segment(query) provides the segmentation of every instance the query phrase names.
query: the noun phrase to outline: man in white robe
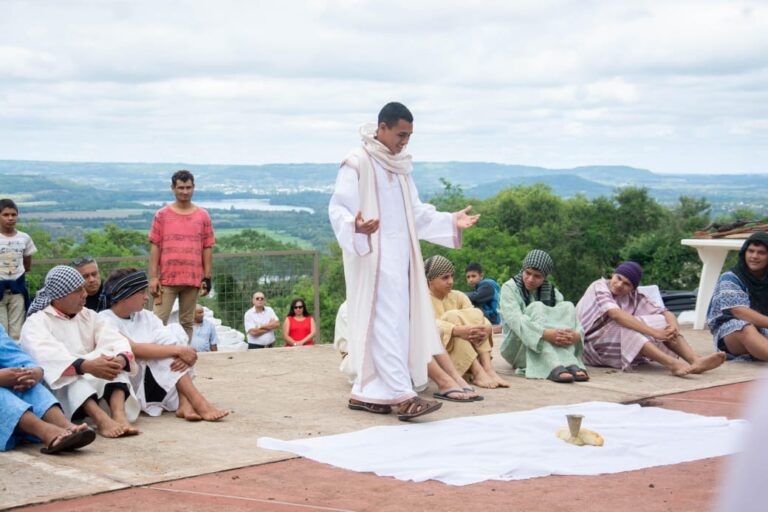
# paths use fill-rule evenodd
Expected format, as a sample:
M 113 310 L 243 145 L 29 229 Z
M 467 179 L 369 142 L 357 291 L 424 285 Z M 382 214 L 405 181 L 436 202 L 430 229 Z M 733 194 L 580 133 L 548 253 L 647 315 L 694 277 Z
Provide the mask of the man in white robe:
M 413 116 L 403 104 L 389 102 L 379 113 L 378 126 L 366 125 L 361 130 L 364 145 L 348 155 L 341 166 L 329 207 L 329 216 L 338 241 L 343 251 L 349 319 L 350 356 L 357 373 L 348 406 L 352 409 L 378 413 L 396 412 L 402 421 L 438 410 L 440 403 L 420 399 L 414 390 L 427 385 L 427 367 L 433 356 L 444 352 L 435 324 L 418 240 L 422 239 L 450 247 L 459 247 L 460 231 L 475 224 L 479 216 L 468 216 L 469 207 L 454 214 L 439 212 L 432 206 L 421 202 L 411 177 L 411 157 L 403 152 L 413 130 Z
M 194 364 L 197 360 L 197 351 L 188 344 L 186 334 L 179 338 L 152 312 L 145 309 L 149 281 L 145 272 L 134 268 L 113 270 L 104 285 L 99 316 L 114 325 L 129 341 L 139 367 L 137 374 L 130 380 L 139 401 L 142 411 L 151 416 L 160 416 L 164 410 L 175 412 L 177 417 L 192 421 L 216 421 L 228 415 L 227 411 L 220 410 L 211 405 L 195 386 L 192 380 Z
M 139 430 L 131 425 L 139 413 L 139 405 L 130 385 L 129 374 L 135 374 L 137 368 L 128 340 L 92 310 L 84 309 L 87 293 L 82 276 L 73 268 L 66 266 L 56 266 L 49 271 L 28 312 L 28 318 L 22 329 L 20 343 L 23 349 L 43 368 L 45 381 L 62 407 L 67 418 L 76 420 L 85 416 L 93 420 L 100 435 L 111 438 L 137 434 Z

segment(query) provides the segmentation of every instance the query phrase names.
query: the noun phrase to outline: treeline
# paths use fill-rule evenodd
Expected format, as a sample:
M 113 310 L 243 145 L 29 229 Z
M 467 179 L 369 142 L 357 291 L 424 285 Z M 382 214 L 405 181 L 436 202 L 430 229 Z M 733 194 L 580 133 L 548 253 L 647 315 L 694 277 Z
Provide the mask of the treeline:
M 456 288 L 466 289 L 462 271 L 469 262 L 481 262 L 487 275 L 502 283 L 516 274 L 526 253 L 535 247 L 551 253 L 556 265 L 552 278 L 568 300 L 576 301 L 595 278 L 608 275 L 618 262 L 629 258 L 638 262 L 645 268 L 644 282 L 657 284 L 661 289 L 694 289 L 698 283 L 701 264 L 695 251 L 679 243 L 710 223 L 710 205 L 706 200 L 682 196 L 674 207 L 665 207 L 656 202 L 645 188 L 623 188 L 608 197 L 589 199 L 583 196 L 563 199 L 545 185 L 521 186 L 502 190 L 494 197 L 484 200 L 468 199 L 461 187 L 443 181 L 443 191 L 429 200 L 441 211 L 455 211 L 471 203 L 474 212 L 482 214 L 477 226 L 464 232 L 462 249 L 452 250 L 426 243 L 422 244 L 423 255 L 443 254 L 454 262 L 457 270 Z M 147 255 L 149 246 L 145 234 L 108 224 L 101 229 L 86 232 L 80 244 L 68 237 L 52 238 L 47 232 L 30 224 L 26 227 L 40 250 L 35 258 L 70 258 L 86 254 L 97 256 Z M 336 312 L 345 295 L 343 268 L 340 249 L 334 241 L 320 259 L 320 300 L 322 341 L 331 342 Z M 227 272 L 227 276 L 214 276 L 214 285 L 227 288 L 226 295 L 237 292 L 237 300 L 246 304 L 230 311 L 220 305 L 213 305 L 227 324 L 239 329 L 243 309 L 249 301 L 248 295 L 271 275 L 269 268 L 260 268 L 259 275 L 244 278 L 241 271 Z M 217 237 L 216 253 L 230 253 L 298 249 L 296 245 L 275 240 L 252 229 L 247 229 L 236 235 Z M 270 300 L 281 309 L 277 313 L 284 318 L 283 306 L 294 296 L 303 296 L 312 307 L 311 276 L 304 274 L 271 288 Z M 738 211 L 731 216 L 754 218 L 752 212 Z M 310 223 L 307 228 L 327 229 Z

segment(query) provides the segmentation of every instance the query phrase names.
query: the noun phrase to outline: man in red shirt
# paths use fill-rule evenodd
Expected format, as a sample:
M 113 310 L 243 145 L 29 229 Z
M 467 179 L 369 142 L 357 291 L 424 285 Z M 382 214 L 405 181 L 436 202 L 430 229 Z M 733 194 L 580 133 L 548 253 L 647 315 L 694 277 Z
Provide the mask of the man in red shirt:
M 173 203 L 162 208 L 155 214 L 149 236 L 151 244 L 149 269 L 150 283 L 150 292 L 155 298 L 154 313 L 166 324 L 174 302 L 178 297 L 179 303 L 179 321 L 190 339 L 192 335 L 195 309 L 198 294 L 207 295 L 211 288 L 212 262 L 212 249 L 215 243 L 211 219 L 206 210 L 195 205 L 192 201 L 194 190 L 194 177 L 188 170 L 180 170 L 173 174 L 171 189 L 174 193 L 176 199 Z

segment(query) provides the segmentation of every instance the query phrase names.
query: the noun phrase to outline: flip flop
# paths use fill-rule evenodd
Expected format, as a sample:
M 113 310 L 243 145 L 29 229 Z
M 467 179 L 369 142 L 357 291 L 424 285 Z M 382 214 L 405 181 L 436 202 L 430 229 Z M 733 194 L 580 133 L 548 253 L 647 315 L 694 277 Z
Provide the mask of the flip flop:
M 382 404 L 378 404 L 349 399 L 348 408 L 352 410 L 359 410 L 368 412 L 376 414 L 390 414 L 392 409 L 390 405 Z
M 573 375 L 575 382 L 585 382 L 591 380 L 586 370 L 580 368 L 576 365 L 571 365 L 566 368 L 566 370 Z M 584 375 L 579 376 L 578 373 L 582 373 Z
M 570 383 L 574 382 L 574 378 L 572 373 L 569 377 L 561 377 L 562 374 L 566 373 L 570 373 L 568 369 L 561 365 L 559 365 L 552 370 L 546 379 L 559 383 Z
M 433 397 L 437 399 L 456 402 L 472 402 L 476 400 L 472 397 L 462 398 L 455 398 L 450 395 L 465 393 L 465 391 L 457 389 L 452 389 L 443 393 L 437 392 L 433 393 Z
M 474 387 L 467 387 L 462 389 L 465 392 L 474 392 L 476 391 Z M 471 398 L 474 401 L 480 401 L 484 400 L 484 397 L 479 395 L 476 396 Z
M 46 454 L 55 454 L 60 452 L 74 450 L 86 446 L 95 440 L 96 436 L 95 430 L 89 429 L 71 432 L 64 436 L 58 436 L 46 447 L 40 449 L 41 453 Z M 52 446 L 53 442 L 57 439 L 59 439 L 59 443 Z

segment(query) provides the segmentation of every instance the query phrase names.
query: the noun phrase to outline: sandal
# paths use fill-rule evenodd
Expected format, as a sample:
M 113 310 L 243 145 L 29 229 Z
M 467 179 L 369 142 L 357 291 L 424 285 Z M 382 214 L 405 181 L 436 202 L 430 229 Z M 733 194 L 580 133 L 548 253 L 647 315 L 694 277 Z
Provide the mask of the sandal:
M 572 374 L 574 378 L 574 381 L 579 382 L 585 382 L 591 380 L 586 370 L 580 368 L 576 365 L 571 365 L 566 368 L 568 372 Z
M 367 402 L 360 401 L 353 399 L 349 399 L 348 408 L 352 410 L 359 410 L 368 412 L 376 414 L 387 414 L 391 413 L 392 409 L 390 405 L 384 404 L 379 404 Z
M 433 393 L 433 397 L 437 399 L 449 401 L 460 402 L 471 402 L 475 401 L 474 397 L 470 397 L 460 398 L 454 395 L 461 394 L 465 394 L 466 392 L 462 390 L 456 389 L 452 389 L 443 393 L 437 392 Z
M 472 387 L 467 387 L 462 389 L 464 390 L 462 391 L 469 393 L 474 393 L 476 388 Z M 480 395 L 478 395 L 472 398 L 473 401 L 480 401 L 484 400 L 484 397 Z
M 559 365 L 552 370 L 546 379 L 559 383 L 570 383 L 574 382 L 574 377 L 572 373 L 562 365 Z M 568 377 L 561 376 L 564 374 L 568 374 Z
M 404 421 L 408 421 L 417 417 L 431 413 L 441 408 L 442 403 L 435 401 L 428 401 L 416 396 L 398 404 L 397 415 L 399 420 Z
M 94 430 L 89 428 L 85 430 L 75 431 L 67 430 L 63 433 L 55 437 L 48 446 L 40 449 L 41 453 L 46 454 L 55 454 L 64 451 L 71 451 L 86 446 L 95 440 L 96 434 Z M 57 444 L 53 445 L 56 440 L 60 440 Z

